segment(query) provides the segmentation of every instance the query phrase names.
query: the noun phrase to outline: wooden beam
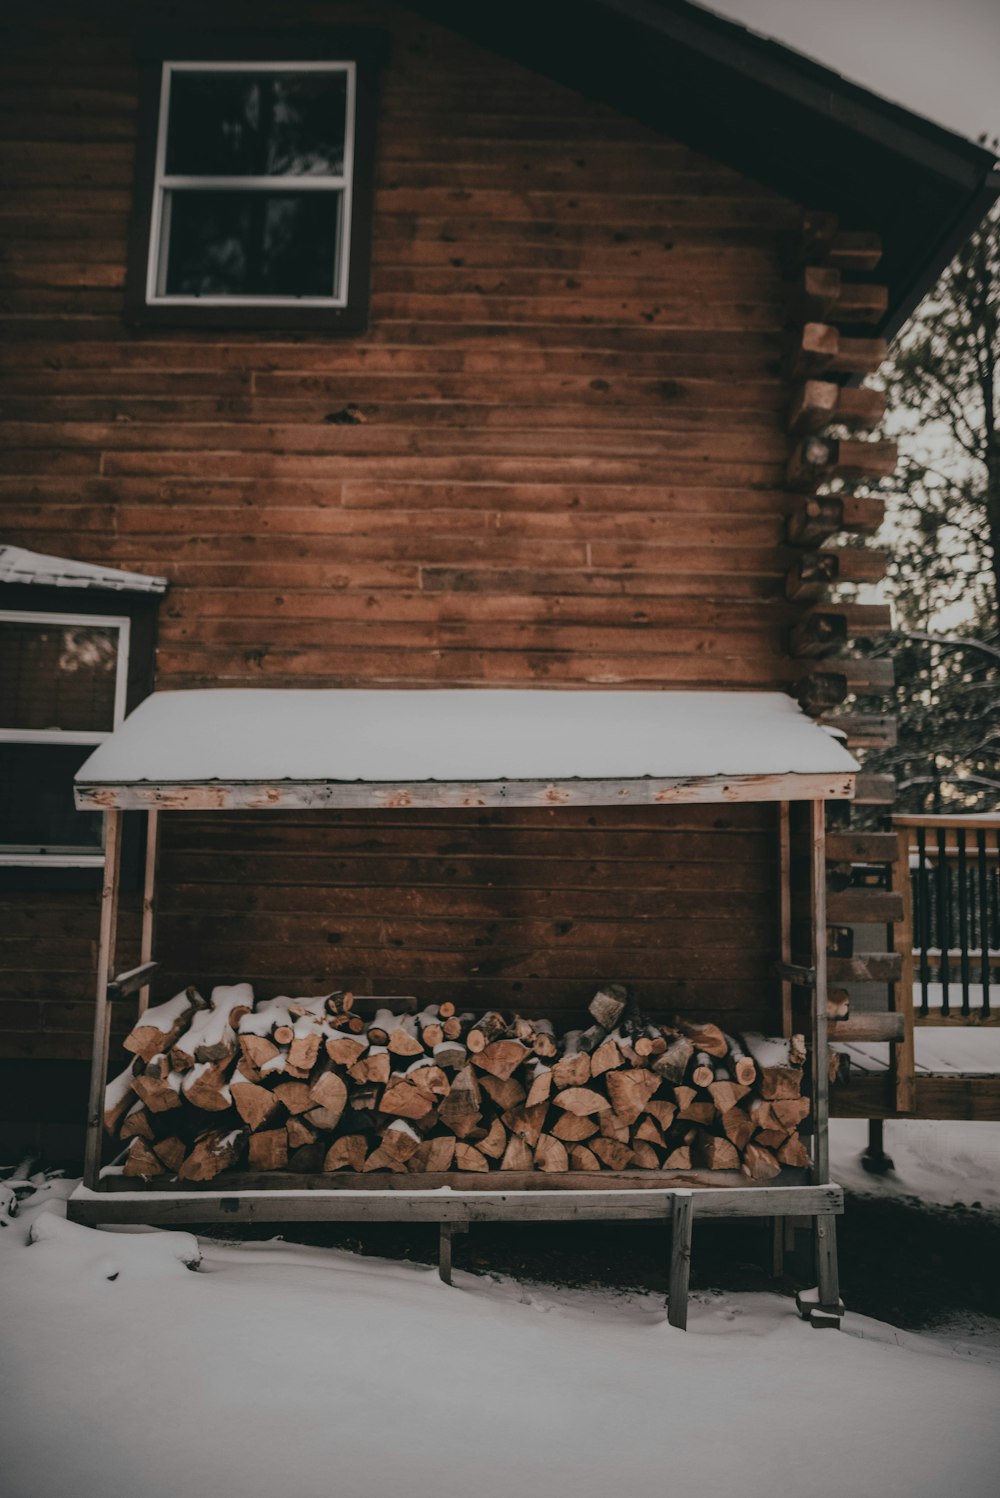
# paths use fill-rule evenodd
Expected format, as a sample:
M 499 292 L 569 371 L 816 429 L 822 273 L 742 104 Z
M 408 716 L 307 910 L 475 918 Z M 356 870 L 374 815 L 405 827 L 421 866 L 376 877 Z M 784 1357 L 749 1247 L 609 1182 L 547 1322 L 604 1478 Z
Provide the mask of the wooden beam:
M 891 475 L 897 466 L 898 452 L 897 443 L 882 441 L 862 441 L 811 436 L 799 443 L 788 462 L 786 469 L 786 482 L 789 487 L 802 490 L 836 479 L 853 478 L 879 479 Z
M 865 497 L 860 501 L 854 497 L 849 505 L 846 496 L 840 494 L 811 495 L 789 516 L 787 524 L 787 541 L 793 545 L 815 546 L 841 530 L 864 534 L 874 534 L 883 523 L 885 512 L 885 500 L 879 497 Z
M 827 373 L 862 376 L 874 373 L 886 358 L 887 344 L 884 339 L 847 337 L 831 324 L 808 322 L 790 338 L 784 363 L 785 374 L 792 382 Z
M 887 1072 L 860 1074 L 853 1072 L 849 1084 L 833 1090 L 834 1112 L 837 1117 L 874 1118 L 913 1117 L 934 1120 L 1000 1121 L 1000 1076 L 916 1075 L 914 1082 L 914 1106 L 902 1112 L 897 1105 L 893 1080 Z
M 121 813 L 113 808 L 105 813 L 104 866 L 101 895 L 93 1039 L 85 1151 L 84 1184 L 93 1190 L 98 1184 L 101 1160 L 104 1097 L 107 1080 L 111 1010 L 108 992 L 109 978 L 113 969 L 116 944 L 121 856 Z
M 827 799 L 850 798 L 853 788 L 852 773 L 655 778 L 606 781 L 572 780 L 564 782 L 502 781 L 467 784 L 423 781 L 397 784 L 366 782 L 274 782 L 96 785 L 76 784 L 77 805 L 84 809 L 147 809 L 151 807 L 174 810 L 372 808 L 392 809 L 493 806 L 528 807 L 624 805 L 711 804 L 742 801 L 811 800 L 821 795 Z
M 892 863 L 898 858 L 898 844 L 896 836 L 891 832 L 848 831 L 832 833 L 828 831 L 827 840 L 827 856 L 830 863 Z
M 879 323 L 888 309 L 888 288 L 884 285 L 855 282 L 844 279 L 839 268 L 826 264 L 805 267 L 789 298 L 787 315 L 790 322 Z
M 845 1020 L 828 1020 L 829 1042 L 855 1042 L 859 1043 L 882 1042 L 895 1042 L 904 1038 L 904 1015 L 893 1012 L 874 1012 L 853 1015 Z
M 803 710 L 812 716 L 817 716 L 840 704 L 847 698 L 849 689 L 846 675 L 840 672 L 823 670 L 811 673 L 795 683 L 793 694 Z
M 692 1241 L 694 1199 L 692 1191 L 678 1191 L 674 1193 L 672 1207 L 672 1236 L 668 1304 L 668 1323 L 685 1331 L 687 1324 L 688 1298 Z
M 891 806 L 896 802 L 896 783 L 893 775 L 866 773 L 862 772 L 856 776 L 854 802 L 859 805 Z
M 818 599 L 829 584 L 839 581 L 875 583 L 883 579 L 887 563 L 887 552 L 867 547 L 841 547 L 802 552 L 795 556 L 786 576 L 786 597 L 793 601 L 804 599 Z
M 828 957 L 829 980 L 834 984 L 855 983 L 885 983 L 898 981 L 900 973 L 900 959 L 897 953 L 860 952 L 848 957 Z
M 790 653 L 795 657 L 821 658 L 841 650 L 847 643 L 847 620 L 843 614 L 814 610 L 793 624 L 790 640 Z
M 846 713 L 823 715 L 823 724 L 843 732 L 849 746 L 861 748 L 893 748 L 897 742 L 897 720 L 894 715 Z M 887 804 L 891 803 L 869 801 L 863 804 Z
M 884 414 L 886 399 L 884 393 L 865 387 L 844 386 L 830 381 L 811 379 L 801 383 L 794 392 L 788 411 L 787 424 L 790 434 L 800 436 L 818 433 L 834 422 L 854 429 L 872 429 L 878 426 Z
M 799 265 L 803 263 L 832 265 L 840 269 L 860 273 L 873 271 L 881 261 L 883 251 L 881 239 L 877 233 L 841 229 L 836 214 L 826 211 L 810 210 L 804 215 L 802 229 L 795 246 Z
M 140 951 L 140 965 L 152 963 L 155 922 L 155 889 L 159 844 L 160 816 L 158 809 L 154 808 L 147 813 Z M 147 984 L 140 989 L 137 1013 L 142 1014 L 148 1006 L 151 988 Z
M 822 801 L 814 801 L 810 807 L 810 840 L 811 956 L 816 975 L 816 985 L 811 997 L 813 1132 L 812 1159 L 813 1179 L 816 1184 L 824 1184 L 829 1178 L 829 1086 L 827 1020 L 827 992 L 828 988 L 826 928 L 828 919 L 826 885 L 825 815 Z
M 848 925 L 867 924 L 889 924 L 903 919 L 902 897 L 898 891 L 881 890 L 863 887 L 853 887 L 828 895 L 828 911 L 830 922 Z

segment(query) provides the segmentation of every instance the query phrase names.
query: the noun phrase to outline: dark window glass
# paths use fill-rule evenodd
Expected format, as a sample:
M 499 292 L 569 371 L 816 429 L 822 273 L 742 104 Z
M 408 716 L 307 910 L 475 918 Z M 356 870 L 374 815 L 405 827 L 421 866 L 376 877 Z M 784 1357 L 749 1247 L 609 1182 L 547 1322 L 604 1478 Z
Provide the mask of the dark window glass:
M 15 847 L 33 852 L 61 849 L 100 853 L 101 849 L 101 813 L 76 811 L 73 800 L 73 774 L 93 751 L 92 746 L 74 746 L 0 743 L 0 846 Z
M 0 728 L 27 730 L 53 729 L 110 732 L 113 727 L 118 649 L 118 630 L 87 625 L 0 621 Z
M 166 165 L 168 175 L 339 175 L 343 173 L 347 85 L 345 72 L 173 72 L 171 79 Z
M 200 190 L 168 192 L 165 210 L 167 265 L 164 291 L 168 295 L 205 296 L 209 295 L 333 297 L 337 286 L 340 192 L 283 193 Z

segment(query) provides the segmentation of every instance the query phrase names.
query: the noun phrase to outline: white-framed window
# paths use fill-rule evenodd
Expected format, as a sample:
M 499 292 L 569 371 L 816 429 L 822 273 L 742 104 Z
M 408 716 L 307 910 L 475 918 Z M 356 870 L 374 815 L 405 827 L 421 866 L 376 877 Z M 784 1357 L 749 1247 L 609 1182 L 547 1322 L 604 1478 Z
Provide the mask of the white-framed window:
M 99 867 L 104 863 L 102 816 L 76 811 L 73 801 L 73 774 L 96 746 L 119 725 L 125 714 L 131 620 L 127 616 L 0 610 L 0 866 L 67 868 Z
M 345 308 L 348 302 L 358 66 L 352 61 L 271 62 L 164 61 L 162 67 L 146 286 L 147 306 Z

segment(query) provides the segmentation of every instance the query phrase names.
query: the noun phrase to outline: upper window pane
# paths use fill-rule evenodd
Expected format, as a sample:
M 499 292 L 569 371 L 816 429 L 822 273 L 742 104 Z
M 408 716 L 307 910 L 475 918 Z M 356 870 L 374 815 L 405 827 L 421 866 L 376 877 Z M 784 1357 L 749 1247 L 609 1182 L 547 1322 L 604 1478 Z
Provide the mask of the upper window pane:
M 172 176 L 277 176 L 342 175 L 344 170 L 347 89 L 346 71 L 174 71 L 171 76 L 165 172 Z
M 113 729 L 119 637 L 116 628 L 60 623 L 0 621 L 0 729 L 109 732 Z

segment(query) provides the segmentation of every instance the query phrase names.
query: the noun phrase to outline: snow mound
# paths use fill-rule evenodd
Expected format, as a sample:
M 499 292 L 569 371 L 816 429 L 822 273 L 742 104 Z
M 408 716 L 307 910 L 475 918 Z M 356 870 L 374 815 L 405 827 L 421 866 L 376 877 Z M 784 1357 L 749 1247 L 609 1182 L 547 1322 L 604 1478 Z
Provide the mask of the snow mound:
M 32 1257 L 50 1271 L 79 1277 L 115 1281 L 119 1279 L 155 1279 L 198 1268 L 203 1258 L 197 1240 L 191 1233 L 163 1232 L 120 1233 L 94 1230 L 71 1222 L 54 1210 L 43 1210 L 34 1217 L 28 1233 L 28 1243 L 41 1248 L 43 1252 Z

